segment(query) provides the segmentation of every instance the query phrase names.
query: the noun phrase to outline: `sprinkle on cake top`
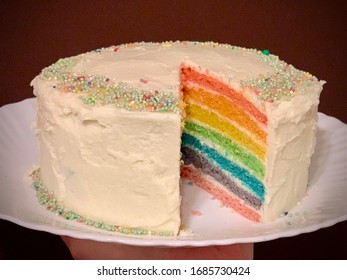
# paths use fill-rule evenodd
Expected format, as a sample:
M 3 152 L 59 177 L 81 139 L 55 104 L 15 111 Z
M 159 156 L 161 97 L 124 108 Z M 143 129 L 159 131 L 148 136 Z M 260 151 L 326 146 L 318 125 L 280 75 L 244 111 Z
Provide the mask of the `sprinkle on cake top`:
M 41 78 L 49 80 L 57 81 L 57 85 L 52 86 L 66 93 L 70 92 L 78 94 L 82 101 L 87 104 L 93 105 L 98 104 L 102 105 L 113 104 L 120 108 L 123 108 L 130 111 L 146 111 L 169 112 L 179 112 L 178 102 L 178 97 L 171 92 L 160 92 L 156 90 L 150 90 L 148 91 L 134 88 L 121 81 L 116 82 L 105 76 L 97 76 L 79 73 L 74 73 L 71 71 L 77 61 L 73 58 L 65 58 L 58 61 L 49 67 L 44 69 L 41 74 Z
M 276 100 L 289 100 L 296 95 L 296 90 L 297 86 L 305 83 L 309 86 L 311 81 L 313 80 L 313 76 L 310 73 L 298 70 L 291 65 L 281 60 L 276 56 L 270 54 L 268 50 L 264 50 L 261 55 L 265 62 L 269 64 L 275 71 L 275 73 L 268 75 L 261 75 L 257 78 L 246 81 L 242 81 L 241 84 L 244 87 L 250 87 L 257 93 L 259 98 L 264 101 L 272 102 Z
M 124 50 L 139 47 L 164 47 L 169 49 L 173 46 L 188 46 L 195 47 L 208 46 L 214 48 L 223 48 L 231 51 L 240 51 L 244 54 L 255 54 L 261 58 L 267 66 L 272 69 L 272 73 L 268 73 L 260 74 L 253 78 L 242 80 L 239 83 L 242 88 L 249 88 L 256 93 L 259 99 L 263 102 L 271 102 L 279 100 L 289 100 L 297 94 L 298 87 L 303 85 L 310 86 L 311 82 L 314 78 L 311 74 L 297 69 L 278 58 L 277 56 L 270 54 L 268 50 L 261 51 L 254 49 L 250 49 L 211 42 L 204 42 L 178 41 L 174 42 L 169 41 L 160 43 L 150 43 L 144 42 L 119 45 L 100 49 L 73 57 L 61 59 L 50 66 L 42 70 L 40 77 L 42 79 L 55 82 L 53 86 L 63 92 L 68 93 L 76 93 L 83 102 L 90 105 L 100 105 L 113 104 L 117 107 L 132 111 L 167 112 L 180 113 L 178 90 L 178 86 L 173 86 L 166 90 L 151 88 L 145 88 L 135 87 L 124 81 L 117 81 L 105 75 L 94 75 L 89 73 L 75 71 L 75 67 L 79 60 L 90 55 L 97 55 L 105 53 L 117 53 L 121 54 Z M 150 82 L 144 77 L 139 79 L 139 83 L 144 85 Z

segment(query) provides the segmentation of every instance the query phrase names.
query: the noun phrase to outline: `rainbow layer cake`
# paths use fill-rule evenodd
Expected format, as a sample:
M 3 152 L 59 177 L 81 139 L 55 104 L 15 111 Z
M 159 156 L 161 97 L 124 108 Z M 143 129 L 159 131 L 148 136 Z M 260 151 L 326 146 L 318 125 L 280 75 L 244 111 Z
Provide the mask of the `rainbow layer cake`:
M 256 222 L 271 222 L 298 204 L 306 192 L 310 160 L 314 150 L 318 102 L 323 83 L 307 72 L 298 70 L 267 51 L 260 51 L 210 42 L 165 42 L 161 43 L 134 43 L 100 49 L 73 57 L 62 59 L 44 69 L 32 82 L 38 105 L 37 129 L 40 148 L 39 170 L 35 171 L 34 186 L 42 191 L 41 200 L 53 211 L 61 213 L 68 219 L 75 219 L 107 229 L 126 233 L 145 234 L 177 235 L 180 227 L 180 177 L 188 179 L 246 218 Z

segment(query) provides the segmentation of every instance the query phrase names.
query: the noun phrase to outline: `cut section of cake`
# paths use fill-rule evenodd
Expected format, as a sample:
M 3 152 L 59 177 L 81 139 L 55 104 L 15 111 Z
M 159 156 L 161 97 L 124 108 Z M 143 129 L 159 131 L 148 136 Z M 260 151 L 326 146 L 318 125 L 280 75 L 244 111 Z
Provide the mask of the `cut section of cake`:
M 182 176 L 188 178 L 230 207 L 248 219 L 258 222 L 272 221 L 288 210 L 294 207 L 306 191 L 307 173 L 314 145 L 312 141 L 304 144 L 306 140 L 315 138 L 315 118 L 318 102 L 318 97 L 316 93 L 293 97 L 288 101 L 282 101 L 283 104 L 292 104 L 283 108 L 274 102 L 275 96 L 281 88 L 273 88 L 269 99 L 262 103 L 254 103 L 246 96 L 252 96 L 245 90 L 252 91 L 256 96 L 255 88 L 241 87 L 238 91 L 215 75 L 211 75 L 208 70 L 204 70 L 182 65 L 181 70 L 181 84 L 186 107 L 186 116 L 181 149 L 185 165 L 182 168 Z M 280 83 L 286 83 L 290 81 L 276 81 Z M 302 102 L 307 106 L 303 106 L 297 102 Z M 287 130 L 286 138 L 283 134 Z
M 267 118 L 251 103 L 239 93 L 217 79 L 207 74 L 200 73 L 191 68 L 182 67 L 181 72 L 182 89 L 185 102 L 187 106 L 184 132 L 182 136 L 182 154 L 185 165 L 182 169 L 182 176 L 186 177 L 195 182 L 199 186 L 213 195 L 227 205 L 251 220 L 260 221 L 262 207 L 265 195 L 264 181 L 266 145 L 266 132 Z
M 297 204 L 306 192 L 310 159 L 314 149 L 317 108 L 323 83 L 310 74 L 296 69 L 275 56 L 265 52 L 210 42 L 165 42 L 161 43 L 134 43 L 100 49 L 73 57 L 62 59 L 45 69 L 32 82 L 38 105 L 37 129 L 40 148 L 40 170 L 35 172 L 34 186 L 42 191 L 41 200 L 53 211 L 70 219 L 75 219 L 95 226 L 122 233 L 168 235 L 178 235 L 180 224 L 180 175 L 192 181 L 246 218 L 256 222 L 268 222 L 274 220 Z

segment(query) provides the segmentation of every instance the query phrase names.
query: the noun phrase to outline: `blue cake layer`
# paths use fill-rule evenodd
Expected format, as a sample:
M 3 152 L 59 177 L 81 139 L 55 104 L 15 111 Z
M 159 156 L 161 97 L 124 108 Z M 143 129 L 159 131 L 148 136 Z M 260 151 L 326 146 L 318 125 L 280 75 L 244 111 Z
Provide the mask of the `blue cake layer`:
M 247 170 L 224 157 L 214 149 L 204 144 L 197 138 L 187 133 L 182 133 L 182 145 L 190 148 L 196 151 L 204 154 L 204 157 L 211 161 L 221 169 L 229 174 L 241 182 L 243 186 L 247 187 L 249 189 L 256 195 L 260 198 L 263 203 L 264 199 L 264 195 L 265 195 L 263 183 L 260 181 Z

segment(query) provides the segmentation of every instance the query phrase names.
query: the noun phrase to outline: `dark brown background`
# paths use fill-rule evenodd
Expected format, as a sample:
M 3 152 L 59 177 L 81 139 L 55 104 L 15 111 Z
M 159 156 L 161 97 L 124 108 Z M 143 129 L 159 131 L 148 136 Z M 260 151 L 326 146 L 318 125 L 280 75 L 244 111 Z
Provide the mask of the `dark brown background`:
M 307 71 L 328 82 L 325 86 L 321 100 L 320 111 L 337 118 L 347 123 L 346 103 L 347 99 L 346 59 L 347 43 L 347 2 L 342 1 L 188 1 L 75 1 L 0 1 L 0 32 L 1 38 L 0 69 L 1 73 L 0 92 L 0 105 L 16 102 L 32 96 L 32 90 L 29 85 L 31 79 L 39 73 L 42 68 L 51 64 L 60 58 L 74 55 L 91 50 L 116 44 L 138 41 L 184 40 L 213 41 L 260 49 L 266 49 L 299 68 Z M 255 244 L 255 259 L 347 259 L 347 221 L 328 228 L 300 236 Z M 29 230 L 8 222 L 0 221 L 0 258 L 18 259 L 62 259 L 71 257 L 59 237 L 46 233 Z

